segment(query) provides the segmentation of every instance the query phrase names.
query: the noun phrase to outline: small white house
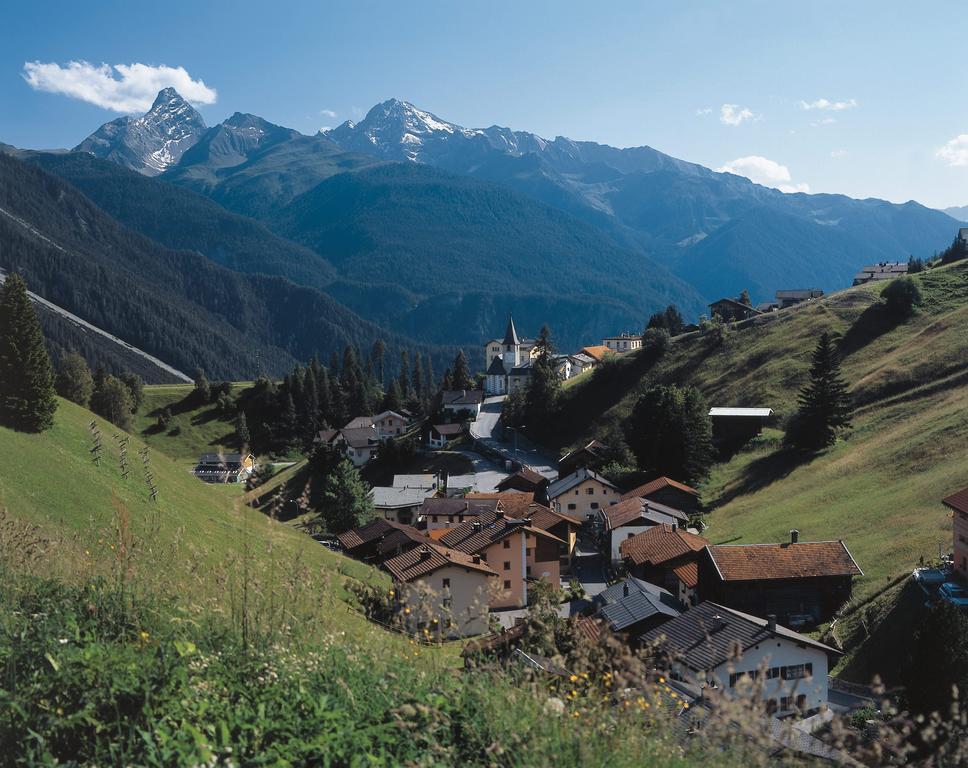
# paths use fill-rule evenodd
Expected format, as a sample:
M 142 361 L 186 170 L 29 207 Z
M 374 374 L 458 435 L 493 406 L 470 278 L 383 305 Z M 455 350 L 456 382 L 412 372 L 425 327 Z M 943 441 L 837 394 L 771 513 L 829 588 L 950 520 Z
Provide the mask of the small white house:
M 604 338 L 602 345 L 612 352 L 620 354 L 633 351 L 642 347 L 642 339 L 641 335 L 634 335 L 630 333 L 624 332 L 618 335 Z
M 643 644 L 658 642 L 671 660 L 673 678 L 705 688 L 714 687 L 729 693 L 741 693 L 753 679 L 763 680 L 762 696 L 773 712 L 780 714 L 813 712 L 826 706 L 828 699 L 828 673 L 830 660 L 842 655 L 837 650 L 780 625 L 771 617 L 764 619 L 740 612 L 712 602 L 706 601 L 641 636 Z
M 450 390 L 442 392 L 441 399 L 441 405 L 442 409 L 456 415 L 465 412 L 469 413 L 472 419 L 476 419 L 480 413 L 484 397 L 484 392 L 480 390 Z

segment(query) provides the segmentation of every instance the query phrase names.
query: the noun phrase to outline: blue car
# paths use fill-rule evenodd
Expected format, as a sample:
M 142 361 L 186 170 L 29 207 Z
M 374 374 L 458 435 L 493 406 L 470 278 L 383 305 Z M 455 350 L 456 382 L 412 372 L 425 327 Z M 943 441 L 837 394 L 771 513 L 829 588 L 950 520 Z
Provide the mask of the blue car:
M 939 596 L 944 600 L 961 609 L 968 609 L 968 589 L 954 582 L 945 582 L 939 589 Z

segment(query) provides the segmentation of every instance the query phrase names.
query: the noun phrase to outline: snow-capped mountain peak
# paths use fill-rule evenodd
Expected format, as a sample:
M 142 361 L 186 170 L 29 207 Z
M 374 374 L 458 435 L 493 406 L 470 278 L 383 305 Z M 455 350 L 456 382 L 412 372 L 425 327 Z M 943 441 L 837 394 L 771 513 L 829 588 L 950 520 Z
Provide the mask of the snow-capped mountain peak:
M 74 149 L 89 152 L 97 157 L 111 160 L 146 175 L 156 175 L 176 164 L 187 149 L 194 145 L 206 130 L 206 126 L 200 114 L 171 87 L 160 90 L 148 112 L 139 117 L 122 117 L 105 124 Z

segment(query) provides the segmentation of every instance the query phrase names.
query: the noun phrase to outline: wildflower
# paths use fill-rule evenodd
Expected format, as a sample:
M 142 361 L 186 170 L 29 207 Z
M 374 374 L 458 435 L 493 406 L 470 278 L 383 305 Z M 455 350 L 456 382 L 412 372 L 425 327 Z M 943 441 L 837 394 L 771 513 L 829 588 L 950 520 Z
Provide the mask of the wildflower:
M 664 684 L 665 682 L 665 678 L 660 676 L 658 681 L 660 684 Z
M 684 709 L 688 709 L 690 706 L 688 702 L 683 702 L 683 707 Z
M 150 634 L 146 631 L 142 630 L 139 634 L 140 639 L 144 642 L 147 642 L 150 637 Z
M 572 682 L 577 682 L 579 678 L 578 677 L 577 675 L 573 674 L 571 674 L 569 680 Z
M 68 639 L 66 638 L 59 638 L 58 640 L 59 644 L 64 645 L 68 643 Z

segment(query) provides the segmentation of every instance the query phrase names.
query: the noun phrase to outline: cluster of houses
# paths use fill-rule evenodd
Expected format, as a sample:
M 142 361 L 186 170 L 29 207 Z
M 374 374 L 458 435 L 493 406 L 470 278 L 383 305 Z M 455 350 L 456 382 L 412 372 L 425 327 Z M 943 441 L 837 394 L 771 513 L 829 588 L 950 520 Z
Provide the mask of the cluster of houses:
M 462 637 L 487 633 L 490 613 L 526 608 L 531 585 L 542 579 L 558 588 L 572 571 L 578 539 L 598 546 L 603 564 L 617 580 L 576 608 L 595 632 L 612 632 L 634 647 L 657 647 L 680 685 L 735 687 L 741 678 L 766 674 L 763 695 L 777 714 L 820 709 L 827 701 L 827 671 L 840 652 L 796 631 L 826 621 L 850 598 L 853 579 L 863 574 L 843 541 L 802 541 L 794 529 L 786 541 L 751 544 L 715 544 L 702 536 L 700 493 L 695 489 L 666 476 L 624 491 L 594 469 L 607 447 L 594 440 L 560 458 L 558 479 L 551 481 L 525 467 L 505 478 L 494 493 L 477 492 L 473 476 L 397 475 L 391 488 L 373 489 L 377 520 L 338 536 L 345 553 L 382 567 L 394 581 L 399 610 L 412 617 L 417 629 L 432 625 L 444 637 Z M 767 409 L 728 409 L 728 419 L 760 423 L 772 413 Z M 504 634 L 498 643 L 513 649 L 512 634 Z
M 514 325 L 513 316 L 509 315 L 504 339 L 491 339 L 484 344 L 484 360 L 485 364 L 484 393 L 489 396 L 511 394 L 523 388 L 528 380 L 535 359 L 540 351 L 536 339 L 519 336 Z M 618 335 L 604 338 L 601 345 L 587 346 L 577 352 L 569 354 L 555 354 L 554 360 L 557 373 L 562 380 L 568 380 L 602 363 L 608 354 L 623 354 L 641 348 L 642 339 L 640 334 L 624 332 Z
M 755 306 L 739 297 L 732 298 L 728 297 L 721 298 L 709 304 L 710 317 L 717 317 L 726 322 L 738 322 L 772 312 L 788 308 L 801 303 L 824 297 L 824 292 L 818 288 L 808 288 L 806 289 L 789 289 L 777 290 L 775 294 L 775 300 L 761 303 Z

